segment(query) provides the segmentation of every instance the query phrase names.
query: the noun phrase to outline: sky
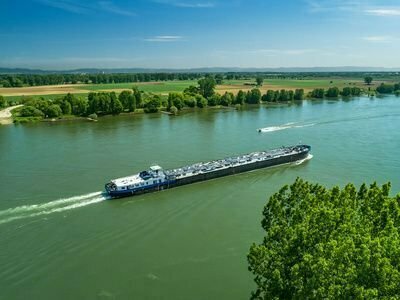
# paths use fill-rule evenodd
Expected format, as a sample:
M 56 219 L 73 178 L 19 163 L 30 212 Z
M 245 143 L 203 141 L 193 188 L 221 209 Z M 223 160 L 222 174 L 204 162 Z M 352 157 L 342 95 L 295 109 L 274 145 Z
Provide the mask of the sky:
M 185 68 L 214 67 L 326 67 L 345 66 L 400 67 L 400 0 L 205 0 L 0 0 L 0 67 L 13 67 L 51 69 L 97 68 Z

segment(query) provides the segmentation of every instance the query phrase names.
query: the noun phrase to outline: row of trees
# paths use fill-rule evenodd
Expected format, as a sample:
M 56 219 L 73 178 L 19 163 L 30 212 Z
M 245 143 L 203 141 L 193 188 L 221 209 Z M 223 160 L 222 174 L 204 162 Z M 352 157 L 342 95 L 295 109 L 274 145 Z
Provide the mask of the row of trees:
M 381 94 L 390 94 L 394 93 L 398 94 L 400 91 L 400 83 L 395 84 L 391 85 L 392 84 L 386 84 L 382 83 L 381 85 L 376 88 L 376 91 Z
M 297 100 L 303 100 L 304 98 L 304 89 L 298 89 L 294 90 L 296 91 L 283 89 L 279 91 L 269 90 L 263 95 L 261 100 L 267 102 L 281 102 Z
M 379 186 L 375 183 L 368 187 L 364 183 L 358 190 L 351 183 L 342 189 L 336 187 L 329 189 L 317 184 L 311 184 L 298 178 L 291 186 L 285 186 L 270 198 L 263 211 L 262 227 L 265 232 L 261 244 L 252 244 L 248 257 L 249 269 L 253 274 L 257 288 L 252 294 L 252 299 L 398 299 L 400 294 L 400 196 L 390 197 L 390 184 Z
M 355 96 L 359 96 L 362 94 L 362 90 L 360 88 L 356 87 L 345 87 L 341 90 L 336 87 L 332 87 L 326 90 L 322 88 L 318 88 L 311 91 L 308 95 L 309 98 L 312 98 L 321 99 L 326 97 L 331 98 L 338 98 L 339 96 L 348 97 Z
M 119 83 L 141 82 L 160 81 L 183 80 L 193 80 L 198 79 L 204 76 L 204 74 L 198 73 L 138 73 L 136 74 L 123 73 L 119 74 L 40 74 L 26 74 L 10 75 L 0 74 L 0 86 L 7 87 L 37 86 L 62 84 L 91 83 L 96 84 Z

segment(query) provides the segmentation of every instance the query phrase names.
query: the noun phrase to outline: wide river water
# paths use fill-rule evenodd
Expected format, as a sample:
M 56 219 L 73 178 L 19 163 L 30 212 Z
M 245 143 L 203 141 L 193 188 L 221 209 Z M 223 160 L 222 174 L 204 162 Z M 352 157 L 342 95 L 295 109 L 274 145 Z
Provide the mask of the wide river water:
M 44 123 L 0 126 L 0 299 L 247 299 L 254 285 L 247 267 L 246 255 L 251 244 L 262 240 L 261 213 L 268 197 L 284 185 L 292 183 L 298 176 L 327 186 L 392 181 L 392 194 L 400 192 L 400 98 L 387 97 L 382 99 L 361 98 L 348 101 L 308 101 L 287 107 L 258 107 L 240 111 L 230 109 L 198 111 L 175 117 L 164 115 L 145 115 L 101 118 L 99 122 Z M 167 168 L 177 167 L 191 163 L 221 158 L 232 155 L 300 143 L 311 144 L 313 159 L 298 165 L 289 165 L 255 171 L 136 197 L 107 201 L 102 192 L 104 183 L 110 179 L 136 173 L 155 163 Z M 258 133 L 256 128 L 266 128 L 266 132 Z

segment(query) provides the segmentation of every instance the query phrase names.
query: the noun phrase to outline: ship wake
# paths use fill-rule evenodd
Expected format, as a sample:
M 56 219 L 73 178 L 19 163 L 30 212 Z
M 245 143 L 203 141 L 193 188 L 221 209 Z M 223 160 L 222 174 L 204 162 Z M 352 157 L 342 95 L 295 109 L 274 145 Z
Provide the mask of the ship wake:
M 262 128 L 257 129 L 258 132 L 265 133 L 269 133 L 282 130 L 297 128 L 301 128 L 313 126 L 316 124 L 314 123 L 305 124 L 293 123 L 286 123 L 286 124 L 275 126 L 273 126 Z
M 101 202 L 108 199 L 108 196 L 104 192 L 98 191 L 100 192 L 91 193 L 83 195 L 66 198 L 59 199 L 45 203 L 39 204 L 19 206 L 14 208 L 10 208 L 5 210 L 0 211 L 0 224 L 2 224 L 17 220 L 36 217 L 39 216 L 43 216 L 66 211 L 82 207 Z

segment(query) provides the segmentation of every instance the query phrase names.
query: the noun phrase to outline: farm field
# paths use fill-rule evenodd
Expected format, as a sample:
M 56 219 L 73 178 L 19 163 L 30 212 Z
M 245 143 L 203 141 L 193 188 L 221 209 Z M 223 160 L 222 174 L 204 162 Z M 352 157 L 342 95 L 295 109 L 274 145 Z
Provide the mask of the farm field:
M 25 96 L 52 98 L 70 93 L 82 95 L 85 95 L 91 92 L 112 91 L 119 93 L 124 90 L 130 89 L 136 85 L 140 91 L 164 95 L 166 95 L 171 92 L 183 92 L 184 89 L 192 85 L 197 86 L 197 80 L 188 80 L 186 81 L 173 81 L 133 83 L 90 84 L 74 84 L 29 87 L 9 88 L 0 88 L 0 94 L 10 100 L 16 101 Z M 329 78 L 327 79 L 265 79 L 263 85 L 259 88 L 263 94 L 268 90 L 293 89 L 303 89 L 307 92 L 317 88 L 324 88 L 335 87 L 342 88 L 348 86 L 357 86 L 361 88 L 367 88 L 362 79 L 356 79 Z M 256 87 L 254 78 L 244 80 L 226 80 L 220 85 L 216 85 L 216 92 L 222 94 L 226 92 L 231 92 L 235 94 L 240 90 L 247 91 Z M 375 89 L 382 81 L 374 81 L 370 88 Z

